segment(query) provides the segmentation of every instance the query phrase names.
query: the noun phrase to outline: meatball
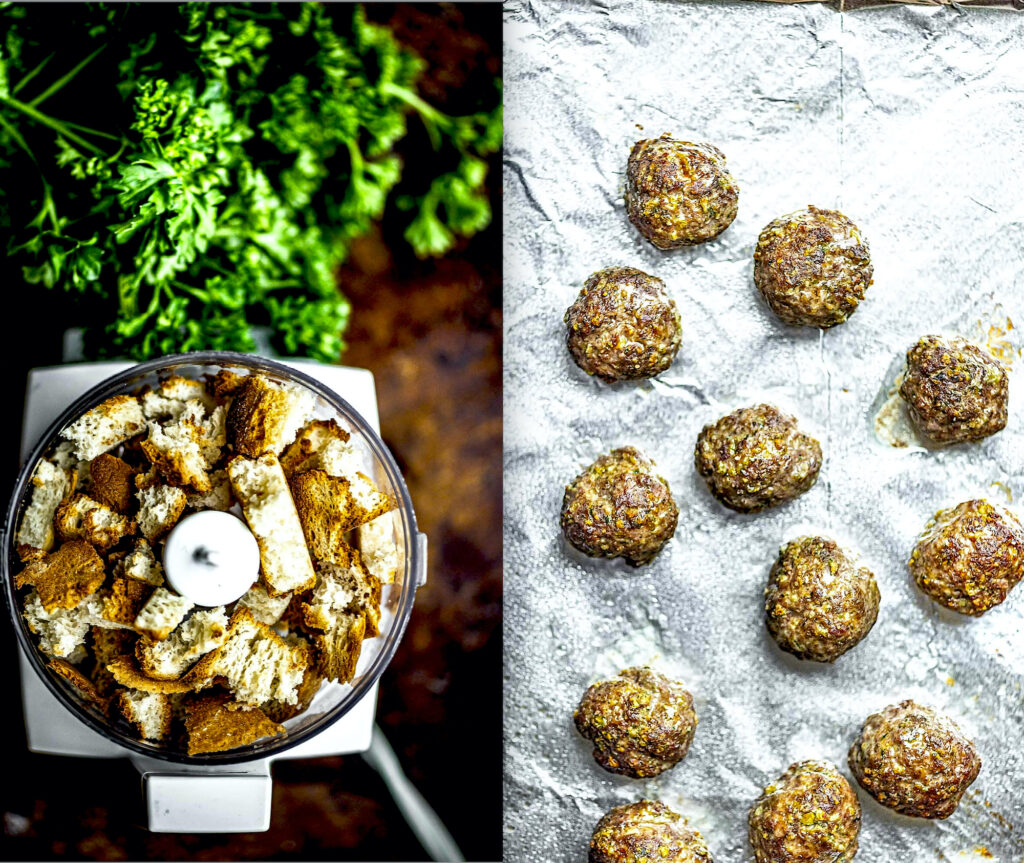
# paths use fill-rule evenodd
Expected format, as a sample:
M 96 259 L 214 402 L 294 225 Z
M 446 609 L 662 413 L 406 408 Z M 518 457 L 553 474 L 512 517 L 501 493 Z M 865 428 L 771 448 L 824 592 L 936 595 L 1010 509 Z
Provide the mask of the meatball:
M 627 162 L 625 203 L 629 219 L 641 234 L 659 249 L 666 250 L 703 243 L 714 238 L 724 231 L 736 217 L 738 206 L 738 187 L 727 170 L 724 154 L 713 145 L 676 140 L 666 133 L 657 139 L 640 140 L 634 144 Z
M 565 313 L 564 320 L 568 329 L 567 344 L 572 357 L 582 370 L 607 382 L 650 378 L 666 370 L 672 363 L 681 345 L 681 320 L 674 300 L 669 297 L 661 280 L 632 267 L 610 267 L 597 272 L 589 277 L 575 302 Z
M 590 842 L 589 863 L 635 863 L 639 861 L 657 861 L 665 863 L 712 863 L 712 857 L 701 834 L 681 823 L 681 816 L 660 802 L 643 800 L 636 803 L 615 807 L 602 817 L 596 826 Z
M 649 668 L 628 668 L 615 679 L 593 684 L 584 694 L 574 715 L 575 725 L 580 734 L 594 744 L 593 756 L 600 766 L 611 772 L 638 778 L 653 777 L 674 766 L 685 757 L 691 745 L 697 724 L 692 697 L 682 684 L 671 680 Z
M 918 587 L 932 599 L 953 610 L 966 615 L 979 616 L 1003 602 L 1024 575 L 1024 527 L 1010 511 L 984 500 L 970 500 L 936 514 L 919 539 L 909 561 L 910 570 Z
M 696 470 L 705 479 L 712 494 L 724 505 L 739 512 L 755 512 L 790 500 L 805 492 L 815 483 L 821 466 L 822 456 L 819 441 L 797 430 L 797 420 L 770 405 L 762 404 L 738 410 L 705 427 L 698 437 L 695 452 Z
M 850 768 L 861 786 L 884 806 L 909 816 L 944 819 L 953 813 L 965 791 L 978 776 L 981 760 L 974 746 L 950 718 L 907 699 L 868 717 L 859 736 L 850 748 L 848 758 Z
M 754 255 L 754 282 L 772 311 L 787 324 L 827 328 L 843 323 L 856 309 L 872 282 L 873 272 L 868 246 L 854 223 L 840 212 L 811 207 L 776 219 L 761 231 Z
M 856 645 L 869 633 L 877 618 L 880 596 L 873 573 L 830 539 L 822 537 L 801 537 L 783 546 L 771 571 L 765 593 L 766 624 L 771 635 L 782 649 L 801 659 L 830 663 Z
M 846 863 L 854 858 L 857 852 L 862 810 L 858 798 L 848 782 L 829 762 L 810 760 L 794 764 L 774 783 L 766 788 L 750 810 L 748 818 L 748 835 L 757 863 Z
M 672 537 L 676 528 L 679 511 L 666 481 L 654 472 L 655 464 L 635 447 L 623 447 L 599 458 L 566 487 L 562 505 L 561 524 L 566 537 L 572 545 L 589 556 L 601 558 L 623 558 L 634 567 L 649 563 Z
M 899 389 L 912 421 L 920 434 L 933 443 L 946 444 L 981 440 L 1004 429 L 1007 421 L 1008 375 L 1002 364 L 986 351 L 962 338 L 947 339 L 935 335 L 922 337 L 908 352 L 906 366 Z

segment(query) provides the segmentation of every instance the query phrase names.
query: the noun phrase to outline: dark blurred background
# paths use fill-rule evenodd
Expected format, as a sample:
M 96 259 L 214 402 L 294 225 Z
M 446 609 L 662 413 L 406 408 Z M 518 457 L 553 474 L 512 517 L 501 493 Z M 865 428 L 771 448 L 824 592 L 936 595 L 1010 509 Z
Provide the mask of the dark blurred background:
M 355 245 L 338 282 L 354 306 L 343 362 L 375 373 L 383 437 L 405 473 L 421 529 L 429 536 L 429 573 L 399 651 L 381 680 L 377 719 L 409 777 L 436 810 L 469 860 L 501 859 L 501 318 L 500 175 L 496 157 L 490 168 L 493 225 L 439 261 L 418 262 L 400 238 L 403 225 L 386 223 Z M 30 754 L 26 749 L 17 682 L 9 680 L 4 715 L 4 782 L 0 784 L 3 836 L 0 857 L 10 860 L 423 860 L 427 858 L 377 774 L 358 755 L 275 763 L 272 829 L 258 834 L 160 835 L 145 831 L 138 774 L 127 761 L 72 759 Z M 468 112 L 501 73 L 501 4 L 419 4 L 368 4 L 369 17 L 387 24 L 428 62 L 421 93 L 449 114 Z M 25 376 L 30 367 L 60 363 L 64 328 L 88 323 L 65 295 L 5 284 L 10 316 L 26 325 L 4 339 L 2 350 L 8 372 L 7 422 L 0 425 L 8 489 L 16 474 Z M 400 147 L 409 173 L 430 144 L 418 128 Z M 0 646 L 14 668 L 17 646 L 9 627 L 4 626 Z

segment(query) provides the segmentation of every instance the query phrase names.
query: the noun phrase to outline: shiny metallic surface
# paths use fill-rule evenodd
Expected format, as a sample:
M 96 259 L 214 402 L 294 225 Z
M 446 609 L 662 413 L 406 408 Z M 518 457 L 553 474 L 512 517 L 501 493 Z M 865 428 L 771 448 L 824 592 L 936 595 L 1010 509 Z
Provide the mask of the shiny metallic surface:
M 985 765 L 955 813 L 941 824 L 906 818 L 885 810 L 854 783 L 864 809 L 858 861 L 1022 859 L 1024 851 L 1024 718 L 1024 589 L 982 618 L 970 621 L 927 600 L 914 585 L 906 565 L 918 535 L 935 511 L 978 496 L 1016 507 L 1024 490 L 1024 410 L 1017 324 L 1024 308 L 1024 150 L 1024 15 L 994 10 L 915 6 L 843 13 L 815 3 L 506 2 L 505 290 L 506 860 L 579 863 L 598 819 L 611 807 L 643 798 L 661 799 L 703 834 L 716 861 L 748 860 L 746 813 L 766 785 L 797 760 L 823 759 L 845 768 L 847 750 L 869 714 L 909 697 L 950 715 L 975 742 Z M 893 447 L 875 438 L 874 419 L 911 343 L 929 332 L 956 333 L 987 343 L 1010 368 L 1009 425 L 983 442 L 946 448 Z M 753 284 L 753 253 L 759 231 L 775 217 L 811 205 L 842 210 L 870 239 L 875 281 L 854 316 L 829 332 L 785 325 L 769 310 Z M 862 555 L 882 591 L 877 625 L 858 647 L 829 666 L 799 661 L 777 649 L 764 627 L 763 591 L 781 543 L 804 534 L 828 536 Z M 606 266 L 633 266 L 664 280 L 682 315 L 683 345 L 672 367 L 651 382 L 605 385 L 577 369 L 565 348 L 562 315 L 588 273 Z M 587 559 L 567 546 L 558 527 L 563 486 L 604 451 L 628 444 L 642 449 L 657 463 L 681 509 L 676 536 L 648 568 Z M 594 680 L 649 663 L 691 690 L 700 723 L 687 759 L 651 781 L 612 776 L 597 766 L 571 722 L 578 695 Z M 732 513 L 714 501 L 693 468 L 693 445 L 702 426 L 733 410 L 764 400 L 793 415 L 823 447 L 819 482 L 795 501 L 755 515 Z M 626 218 L 623 196 L 630 145 L 665 132 L 721 148 L 740 189 L 738 218 L 716 240 L 665 253 L 643 240 Z

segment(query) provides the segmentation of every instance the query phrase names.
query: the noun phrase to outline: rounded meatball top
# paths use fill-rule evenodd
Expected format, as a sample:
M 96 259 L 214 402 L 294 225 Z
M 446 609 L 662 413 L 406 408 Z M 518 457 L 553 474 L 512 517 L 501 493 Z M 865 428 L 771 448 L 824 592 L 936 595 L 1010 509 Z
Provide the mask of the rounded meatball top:
M 701 834 L 684 826 L 680 815 L 659 801 L 642 800 L 636 803 L 616 807 L 609 811 L 597 824 L 590 843 L 589 863 L 635 863 L 639 861 L 665 861 L 669 863 L 712 863 L 712 857 Z
M 922 436 L 934 443 L 945 444 L 977 441 L 1001 431 L 1007 423 L 1009 379 L 1005 368 L 991 354 L 965 339 L 930 335 L 920 339 L 907 353 L 906 366 L 899 389 L 913 423 Z
M 912 700 L 905 700 L 868 717 L 860 734 L 849 750 L 849 766 L 860 784 L 881 804 L 905 815 L 943 820 L 954 812 L 962 796 L 981 770 L 981 760 L 975 748 L 952 719 Z
M 690 747 L 697 725 L 692 696 L 683 685 L 649 668 L 627 668 L 615 679 L 595 683 L 587 690 L 573 716 L 578 732 L 594 744 L 593 756 L 599 765 L 611 772 L 639 778 L 653 777 L 672 767 L 685 757 Z
M 716 237 L 730 225 L 737 214 L 739 188 L 726 168 L 725 156 L 718 148 L 708 144 L 683 141 L 666 134 L 658 138 L 638 141 L 633 146 L 627 162 L 625 199 L 628 217 L 641 234 L 659 249 L 668 250 L 702 243 Z

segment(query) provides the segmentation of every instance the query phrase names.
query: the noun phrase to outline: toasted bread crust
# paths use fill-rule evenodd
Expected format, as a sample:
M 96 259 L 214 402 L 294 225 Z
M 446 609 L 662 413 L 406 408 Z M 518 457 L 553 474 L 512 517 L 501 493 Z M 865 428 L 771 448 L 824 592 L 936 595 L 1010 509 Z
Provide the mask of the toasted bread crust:
M 325 678 L 345 683 L 351 681 L 354 676 L 366 630 L 365 616 L 361 614 L 343 614 L 338 616 L 327 633 L 314 635 L 318 667 Z
M 133 626 L 135 620 L 153 592 L 153 587 L 144 582 L 131 578 L 119 577 L 114 579 L 109 594 L 103 598 L 103 614 L 106 619 L 129 627 Z
M 42 559 L 33 562 L 15 577 L 15 586 L 32 585 L 35 589 L 47 613 L 59 608 L 72 609 L 84 599 L 97 591 L 105 579 L 105 571 L 103 561 L 93 546 L 86 542 L 76 540 L 62 544 L 56 551 Z
M 229 750 L 248 745 L 262 738 L 276 736 L 287 733 L 283 726 L 269 719 L 261 709 L 232 701 L 225 693 L 209 693 L 189 700 L 185 706 L 185 724 L 187 735 L 187 750 L 189 755 Z
M 235 394 L 245 381 L 247 377 L 227 369 L 220 369 L 215 375 L 207 378 L 207 390 L 219 403 L 223 403 Z
M 55 658 L 50 660 L 48 664 L 49 668 L 72 685 L 84 700 L 100 705 L 104 704 L 105 700 L 98 691 L 94 683 L 73 665 L 63 659 Z
M 280 460 L 286 475 L 290 476 L 301 471 L 303 464 L 321 448 L 325 441 L 333 439 L 346 443 L 350 438 L 349 433 L 340 427 L 334 419 L 326 420 L 315 420 L 307 424 L 298 434 L 294 442 L 289 445 L 280 456 Z
M 133 656 L 121 655 L 110 661 L 106 667 L 117 683 L 123 686 L 145 692 L 172 693 L 188 692 L 195 691 L 202 688 L 209 683 L 209 679 L 202 679 L 197 676 L 190 676 L 191 672 L 179 680 L 170 681 L 153 679 L 141 671 L 138 667 Z
M 126 536 L 133 534 L 137 528 L 135 522 L 87 495 L 77 493 L 65 501 L 57 508 L 54 518 L 54 524 L 58 537 L 64 542 L 83 539 L 103 550 L 109 549 Z
M 249 375 L 235 393 L 228 412 L 227 421 L 228 438 L 236 454 L 254 458 L 277 451 L 282 443 L 280 438 L 286 426 L 291 408 L 291 397 L 286 391 L 271 387 L 261 375 Z
M 90 494 L 94 499 L 119 513 L 125 513 L 132 504 L 134 486 L 133 479 L 136 471 L 122 459 L 105 452 L 90 461 L 89 472 L 91 480 Z

